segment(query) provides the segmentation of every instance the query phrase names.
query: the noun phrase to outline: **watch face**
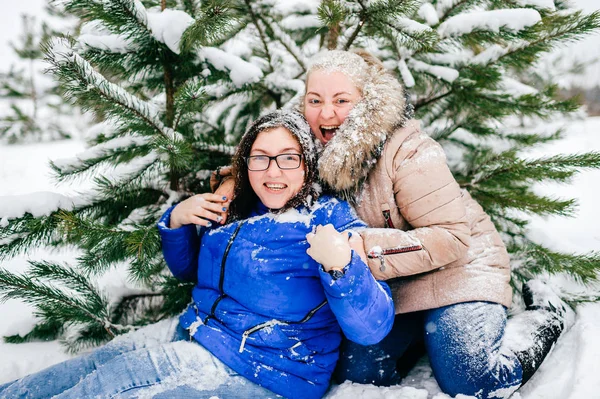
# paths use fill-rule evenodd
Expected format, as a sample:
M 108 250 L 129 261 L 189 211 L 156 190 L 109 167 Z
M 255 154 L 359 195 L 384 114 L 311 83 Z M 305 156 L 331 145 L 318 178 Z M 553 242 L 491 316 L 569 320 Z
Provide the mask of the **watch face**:
M 345 274 L 343 270 L 338 270 L 334 269 L 334 270 L 329 271 L 330 276 L 331 274 L 332 279 L 336 280 L 340 278 Z

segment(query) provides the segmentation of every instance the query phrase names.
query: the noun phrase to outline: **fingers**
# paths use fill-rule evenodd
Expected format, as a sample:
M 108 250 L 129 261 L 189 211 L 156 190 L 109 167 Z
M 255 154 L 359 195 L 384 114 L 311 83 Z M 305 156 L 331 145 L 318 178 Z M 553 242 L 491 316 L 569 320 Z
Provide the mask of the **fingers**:
M 228 202 L 229 198 L 228 196 L 222 194 L 212 193 L 205 193 L 203 194 L 198 194 L 193 197 L 194 198 L 200 198 L 206 201 L 214 203 L 223 203 Z
M 207 193 L 194 196 L 195 202 L 191 211 L 193 215 L 199 217 L 207 219 L 213 222 L 223 224 L 226 220 L 230 202 L 227 197 L 214 194 Z
M 206 219 L 196 216 L 191 216 L 190 219 L 190 223 L 193 224 L 202 226 L 209 227 L 212 225 L 212 222 Z
M 234 186 L 234 179 L 229 179 L 224 181 L 223 181 L 219 187 L 216 190 L 214 194 L 218 196 L 225 197 L 230 200 L 233 198 Z

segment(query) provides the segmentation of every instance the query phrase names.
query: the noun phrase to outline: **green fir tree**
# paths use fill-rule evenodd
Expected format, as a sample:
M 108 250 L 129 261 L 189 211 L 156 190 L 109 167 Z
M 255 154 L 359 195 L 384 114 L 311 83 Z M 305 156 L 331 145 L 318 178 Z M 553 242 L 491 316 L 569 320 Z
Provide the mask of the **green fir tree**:
M 69 98 L 102 121 L 89 136 L 89 149 L 72 160 L 52 164 L 59 181 L 79 180 L 93 183 L 93 189 L 77 198 L 55 197 L 55 206 L 35 218 L 31 211 L 15 215 L 0 214 L 0 259 L 12 258 L 38 246 L 76 246 L 81 252 L 76 265 L 32 262 L 30 272 L 19 276 L 0 268 L 0 297 L 20 299 L 34 305 L 41 321 L 28 335 L 8 337 L 13 342 L 42 338 L 67 337 L 70 349 L 102 342 L 124 332 L 179 312 L 188 303 L 190 286 L 177 282 L 165 269 L 155 223 L 170 205 L 195 193 L 206 191 L 209 171 L 228 162 L 237 141 L 250 122 L 269 109 L 295 106 L 304 89 L 303 80 L 310 57 L 322 49 L 364 47 L 377 56 L 408 88 L 416 114 L 426 131 L 446 147 L 455 177 L 481 203 L 505 238 L 514 266 L 514 284 L 541 273 L 565 273 L 582 284 L 597 282 L 600 254 L 561 254 L 532 241 L 527 235 L 528 215 L 572 215 L 575 201 L 536 195 L 531 185 L 544 181 L 568 182 L 579 170 L 600 167 L 600 153 L 564 155 L 526 161 L 519 156 L 526 149 L 561 137 L 562 132 L 530 132 L 522 128 L 571 113 L 578 108 L 574 101 L 557 99 L 554 85 L 527 86 L 519 81 L 546 52 L 580 38 L 600 27 L 600 15 L 569 11 L 566 1 L 490 0 L 355 0 L 323 0 L 319 3 L 297 0 L 180 0 L 117 0 L 101 2 L 93 0 L 62 0 L 66 11 L 84 20 L 80 36 L 69 41 L 54 41 L 47 47 L 47 59 Z M 91 281 L 112 269 L 126 264 L 130 279 L 144 288 L 135 294 L 109 297 Z
M 42 48 L 52 36 L 57 34 L 44 22 L 39 22 L 34 16 L 22 15 L 22 22 L 23 30 L 17 42 L 10 44 L 19 61 L 13 64 L 7 72 L 0 73 L 0 101 L 8 103 L 8 112 L 0 116 L 0 139 L 8 143 L 43 141 L 62 139 L 70 137 L 70 129 L 65 126 L 63 115 L 67 114 L 73 115 L 72 107 L 65 108 L 65 103 L 60 94 L 59 85 L 43 73 L 43 64 L 44 54 Z

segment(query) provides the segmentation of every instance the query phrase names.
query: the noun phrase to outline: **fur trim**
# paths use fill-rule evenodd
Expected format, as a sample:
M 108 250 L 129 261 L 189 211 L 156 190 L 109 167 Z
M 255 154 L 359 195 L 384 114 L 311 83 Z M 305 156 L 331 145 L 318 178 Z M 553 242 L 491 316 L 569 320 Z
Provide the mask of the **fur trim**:
M 321 180 L 337 193 L 342 195 L 346 200 L 354 199 L 364 181 L 377 162 L 386 141 L 394 132 L 396 128 L 403 126 L 410 117 L 403 87 L 397 79 L 384 69 L 382 64 L 368 53 L 358 53 L 362 58 L 371 57 L 366 59 L 365 82 L 364 86 L 360 88 L 362 92 L 362 98 L 353 108 L 333 138 L 324 148 L 318 162 L 318 169 Z

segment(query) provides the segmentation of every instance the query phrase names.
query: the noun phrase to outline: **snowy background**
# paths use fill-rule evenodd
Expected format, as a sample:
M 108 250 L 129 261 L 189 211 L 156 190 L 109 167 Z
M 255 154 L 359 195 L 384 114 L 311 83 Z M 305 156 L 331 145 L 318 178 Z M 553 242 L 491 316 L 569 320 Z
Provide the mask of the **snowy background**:
M 577 399 L 600 398 L 600 379 L 597 375 L 597 368 L 600 363 L 600 304 L 588 304 L 577 308 L 576 322 L 572 329 L 562 337 L 548 359 L 529 384 L 513 397 L 523 399 Z M 584 171 L 578 175 L 570 185 L 545 185 L 537 188 L 545 193 L 558 196 L 579 198 L 579 207 L 576 217 L 569 219 L 556 217 L 532 220 L 531 233 L 537 240 L 558 250 L 573 252 L 600 251 L 600 211 L 597 205 L 600 192 L 600 171 Z M 50 177 L 48 160 L 71 157 L 85 147 L 78 139 L 51 143 L 7 146 L 0 143 L 0 196 L 22 194 L 41 191 L 72 192 L 75 187 L 55 186 Z M 440 393 L 425 357 L 400 386 L 388 388 L 347 384 L 334 387 L 328 398 L 368 398 L 441 399 L 449 397 Z M 58 342 L 41 342 L 18 345 L 0 343 L 0 384 L 69 358 Z M 568 134 L 564 140 L 537 149 L 528 155 L 534 156 L 600 150 L 600 117 L 568 121 Z M 4 5 L 0 19 L 0 70 L 7 70 L 15 58 L 7 42 L 15 40 L 21 31 L 21 12 L 40 15 L 46 0 L 21 0 Z M 30 307 L 15 301 L 0 304 L 0 336 L 28 332 L 35 322 Z M 595 35 L 549 57 L 547 65 L 557 58 L 586 60 L 600 60 L 600 35 Z M 587 87 L 600 86 L 600 62 L 596 62 L 581 76 L 562 78 L 560 83 L 566 87 L 572 84 Z M 106 290 L 115 291 L 130 289 L 124 275 L 117 271 L 99 282 Z M 72 252 L 52 253 L 42 250 L 28 254 L 28 258 L 67 261 L 74 259 L 76 254 Z M 0 265 L 12 271 L 22 271 L 26 266 L 26 257 L 6 261 Z M 574 3 L 589 13 L 600 8 L 600 0 L 578 0 Z M 557 288 L 573 290 L 568 282 L 556 277 L 551 283 Z

